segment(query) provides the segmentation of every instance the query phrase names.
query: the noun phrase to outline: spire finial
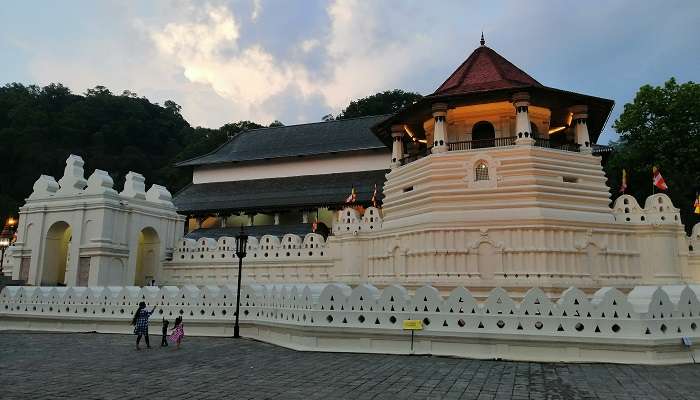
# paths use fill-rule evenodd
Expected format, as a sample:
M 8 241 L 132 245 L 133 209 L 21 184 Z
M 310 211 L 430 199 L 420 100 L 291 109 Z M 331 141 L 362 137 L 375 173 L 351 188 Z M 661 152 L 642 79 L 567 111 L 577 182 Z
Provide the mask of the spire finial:
M 485 41 L 483 32 L 482 30 L 480 42 L 481 46 L 485 46 Z

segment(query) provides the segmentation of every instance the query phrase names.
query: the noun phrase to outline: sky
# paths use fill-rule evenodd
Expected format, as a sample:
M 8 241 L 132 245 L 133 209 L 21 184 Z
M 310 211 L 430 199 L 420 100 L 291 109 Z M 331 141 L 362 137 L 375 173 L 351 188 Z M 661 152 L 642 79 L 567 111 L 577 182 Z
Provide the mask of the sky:
M 674 76 L 679 82 L 700 81 L 700 1 L 577 1 L 353 0 L 151 0 L 87 0 L 57 1 L 19 0 L 3 2 L 0 13 L 0 86 L 10 82 L 33 84 L 62 83 L 78 94 L 99 84 L 118 94 L 127 89 L 161 104 L 170 99 L 182 106 L 182 114 L 194 126 L 217 127 L 240 119 L 267 123 L 276 120 L 289 124 L 319 121 L 325 115 L 339 112 L 352 100 L 394 88 L 430 95 L 478 45 L 482 30 L 489 46 L 547 86 L 613 99 L 616 104 L 599 144 L 617 138 L 611 126 L 627 102 L 632 101 L 638 88 L 645 84 L 659 85 Z

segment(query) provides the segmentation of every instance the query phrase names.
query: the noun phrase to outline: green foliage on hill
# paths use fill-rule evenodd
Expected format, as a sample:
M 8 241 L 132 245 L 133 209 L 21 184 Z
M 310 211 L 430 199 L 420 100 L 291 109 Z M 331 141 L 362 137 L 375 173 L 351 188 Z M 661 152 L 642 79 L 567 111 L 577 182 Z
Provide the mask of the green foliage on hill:
M 191 171 L 174 168 L 172 163 L 209 152 L 242 130 L 262 127 L 248 120 L 225 125 L 219 129 L 192 128 L 180 113 L 180 106 L 169 100 L 161 106 L 128 91 L 116 96 L 103 86 L 88 89 L 84 95 L 73 94 L 67 87 L 57 84 L 40 87 L 13 83 L 0 87 L 0 149 L 3 157 L 0 172 L 0 222 L 8 215 L 14 215 L 32 190 L 33 182 L 42 174 L 49 174 L 59 179 L 62 175 L 68 154 L 79 154 L 86 162 L 86 178 L 96 168 L 108 171 L 115 182 L 115 188 L 121 189 L 126 174 L 131 170 L 144 174 L 149 185 L 154 183 L 164 185 L 174 192 L 191 181 Z
M 681 219 L 689 230 L 699 219 L 693 212 L 692 206 L 697 192 L 700 188 L 700 84 L 690 82 L 679 84 L 672 78 L 662 86 L 654 87 L 649 85 L 641 86 L 632 103 L 624 105 L 624 110 L 612 127 L 620 134 L 620 140 L 613 144 L 615 151 L 606 166 L 606 172 L 613 192 L 617 197 L 620 185 L 622 168 L 628 171 L 628 193 L 642 203 L 652 192 L 652 167 L 657 166 L 669 187 L 668 194 L 677 208 L 681 209 Z
M 423 97 L 419 94 L 396 89 L 393 90 L 381 92 L 364 98 L 352 101 L 349 105 L 336 116 L 328 115 L 323 120 L 343 119 L 394 113 L 405 107 L 410 106 Z

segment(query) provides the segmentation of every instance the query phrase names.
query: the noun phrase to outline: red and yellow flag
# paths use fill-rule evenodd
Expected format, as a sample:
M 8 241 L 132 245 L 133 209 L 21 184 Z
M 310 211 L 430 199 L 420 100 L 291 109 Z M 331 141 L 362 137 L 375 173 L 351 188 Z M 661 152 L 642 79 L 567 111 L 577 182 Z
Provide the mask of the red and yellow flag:
M 352 186 L 351 193 L 346 199 L 345 202 L 347 204 L 351 204 L 356 202 L 357 196 L 354 186 L 353 188 Z
M 377 206 L 377 185 L 375 182 L 374 187 L 374 189 L 371 200 L 372 206 L 376 208 Z
M 694 213 L 698 215 L 700 215 L 700 194 L 698 193 L 696 193 L 696 198 L 694 204 Z
M 668 188 L 667 184 L 666 184 L 664 179 L 661 175 L 659 169 L 655 166 L 654 165 L 652 169 L 653 177 L 653 182 L 654 186 L 655 186 L 661 190 L 667 190 Z

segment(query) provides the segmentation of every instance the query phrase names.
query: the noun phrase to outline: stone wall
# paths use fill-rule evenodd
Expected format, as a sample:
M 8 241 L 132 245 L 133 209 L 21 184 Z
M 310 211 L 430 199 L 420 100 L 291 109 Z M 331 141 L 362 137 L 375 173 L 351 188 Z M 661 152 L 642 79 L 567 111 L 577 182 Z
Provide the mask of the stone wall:
M 333 260 L 323 236 L 311 232 L 304 237 L 292 234 L 287 234 L 280 238 L 275 236 L 265 235 L 260 238 L 250 237 L 247 246 L 247 255 L 244 262 L 246 280 L 260 282 L 330 282 Z M 238 273 L 238 259 L 235 253 L 235 237 L 222 237 L 217 240 L 211 238 L 191 239 L 181 239 L 174 251 L 172 260 L 163 265 L 163 281 L 169 284 L 183 285 L 190 284 L 224 284 L 236 281 Z
M 648 363 L 668 363 L 691 362 L 680 340 L 687 336 L 693 343 L 700 338 L 700 286 L 638 286 L 626 295 L 614 288 L 601 288 L 591 298 L 574 287 L 565 290 L 559 300 L 553 301 L 539 288 L 530 289 L 522 298 L 513 299 L 501 288 L 494 289 L 481 301 L 461 286 L 442 297 L 435 287 L 423 286 L 411 295 L 404 287 L 393 285 L 381 290 L 367 283 L 353 288 L 344 284 L 310 285 L 251 285 L 244 286 L 241 292 L 241 317 L 244 335 L 302 350 L 363 351 L 393 353 L 422 353 L 482 358 L 500 358 L 557 361 L 598 361 Z M 182 287 L 6 287 L 0 294 L 0 329 L 30 329 L 130 333 L 129 321 L 140 300 L 158 307 L 153 319 L 184 317 L 186 333 L 198 335 L 229 335 L 235 311 L 235 285 L 195 287 L 187 285 Z M 422 320 L 423 330 L 416 332 L 413 350 L 409 347 L 410 334 L 402 329 L 402 321 Z M 693 345 L 691 350 L 700 355 Z

